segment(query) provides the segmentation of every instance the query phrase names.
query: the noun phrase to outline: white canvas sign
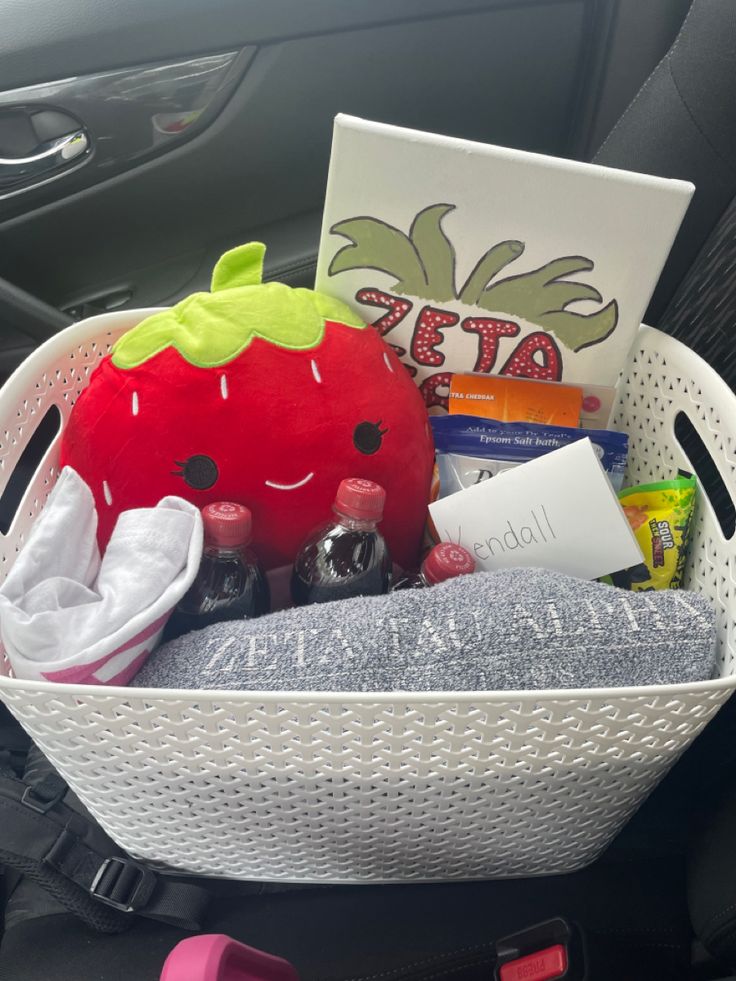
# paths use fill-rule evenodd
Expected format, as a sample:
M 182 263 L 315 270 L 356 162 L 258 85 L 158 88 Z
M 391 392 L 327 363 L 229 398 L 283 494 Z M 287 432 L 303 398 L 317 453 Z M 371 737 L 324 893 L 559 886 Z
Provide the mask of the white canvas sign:
M 603 385 L 615 384 L 694 189 L 692 185 L 380 124 L 340 115 L 336 119 L 315 287 L 347 302 L 386 336 L 422 390 L 428 407 L 446 407 L 450 373 L 476 371 Z

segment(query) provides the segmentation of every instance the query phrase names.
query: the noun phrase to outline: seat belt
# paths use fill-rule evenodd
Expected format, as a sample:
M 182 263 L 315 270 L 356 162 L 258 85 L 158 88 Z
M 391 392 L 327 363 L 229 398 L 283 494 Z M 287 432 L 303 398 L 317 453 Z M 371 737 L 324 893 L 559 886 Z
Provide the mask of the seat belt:
M 63 802 L 68 786 L 58 774 L 49 771 L 33 786 L 14 777 L 11 769 L 0 762 L 0 862 L 35 881 L 63 905 L 96 931 L 118 934 L 133 924 L 135 915 L 150 918 L 187 930 L 199 931 L 210 896 L 205 888 L 163 875 L 128 857 L 97 824 Z

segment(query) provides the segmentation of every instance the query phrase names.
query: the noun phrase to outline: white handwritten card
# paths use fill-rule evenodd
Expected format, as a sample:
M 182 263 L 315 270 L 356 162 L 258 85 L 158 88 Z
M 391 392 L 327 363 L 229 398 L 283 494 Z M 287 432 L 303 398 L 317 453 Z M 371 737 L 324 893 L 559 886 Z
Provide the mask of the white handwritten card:
M 615 385 L 694 189 L 692 184 L 416 131 L 339 115 L 335 124 L 315 287 L 348 303 L 387 338 L 418 385 L 430 411 L 444 411 L 452 372 L 482 372 L 582 384 Z
M 474 555 L 479 569 L 488 570 L 522 566 L 552 569 L 583 579 L 592 579 L 637 565 L 643 561 L 643 556 L 621 506 L 590 441 L 586 438 L 430 504 L 430 512 L 441 540 L 460 543 Z

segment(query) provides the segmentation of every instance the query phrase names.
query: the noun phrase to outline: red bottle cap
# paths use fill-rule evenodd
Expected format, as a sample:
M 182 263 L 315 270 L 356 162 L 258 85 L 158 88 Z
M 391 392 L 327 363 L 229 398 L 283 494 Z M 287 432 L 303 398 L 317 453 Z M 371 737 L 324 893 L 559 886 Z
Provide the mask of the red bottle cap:
M 240 504 L 228 502 L 217 502 L 202 508 L 205 544 L 227 548 L 247 545 L 250 541 L 252 536 L 252 514 L 248 508 Z
M 335 509 L 346 516 L 360 520 L 380 522 L 383 516 L 386 494 L 385 490 L 377 483 L 363 478 L 347 478 L 340 483 L 335 500 Z
M 474 558 L 464 547 L 453 543 L 440 543 L 432 548 L 422 564 L 422 571 L 426 579 L 434 585 L 454 577 L 474 572 L 476 565 Z

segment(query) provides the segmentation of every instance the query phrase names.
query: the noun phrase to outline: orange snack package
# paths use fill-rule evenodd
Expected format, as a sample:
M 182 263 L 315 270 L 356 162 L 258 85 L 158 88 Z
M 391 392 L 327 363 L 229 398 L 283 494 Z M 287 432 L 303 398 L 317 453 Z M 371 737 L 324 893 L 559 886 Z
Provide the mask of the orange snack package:
M 450 385 L 449 414 L 473 415 L 505 422 L 529 422 L 538 424 L 575 427 L 579 427 L 583 396 L 582 389 L 578 387 L 537 381 L 516 377 L 471 374 L 455 374 Z

